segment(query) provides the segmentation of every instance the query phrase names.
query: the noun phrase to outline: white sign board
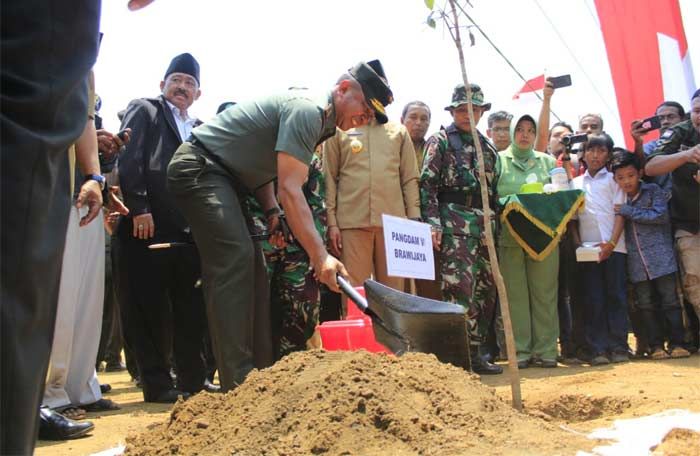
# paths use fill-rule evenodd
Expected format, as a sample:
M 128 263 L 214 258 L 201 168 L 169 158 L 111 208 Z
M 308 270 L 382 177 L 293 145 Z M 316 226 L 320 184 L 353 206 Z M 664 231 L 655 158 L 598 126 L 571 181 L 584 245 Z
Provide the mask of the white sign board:
M 435 280 L 433 248 L 432 243 L 430 225 L 428 224 L 382 214 L 386 259 L 387 257 L 387 271 L 389 276 L 416 278 L 431 280 Z

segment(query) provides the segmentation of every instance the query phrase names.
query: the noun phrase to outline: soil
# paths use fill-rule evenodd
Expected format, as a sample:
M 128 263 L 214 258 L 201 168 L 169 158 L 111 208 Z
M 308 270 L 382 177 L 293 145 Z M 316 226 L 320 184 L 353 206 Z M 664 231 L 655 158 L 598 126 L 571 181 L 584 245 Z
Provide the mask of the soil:
M 569 422 L 574 422 L 587 421 L 609 415 L 618 415 L 631 406 L 631 400 L 626 398 L 606 397 L 592 397 L 591 395 L 571 394 L 566 394 L 554 398 L 547 401 L 535 403 L 527 412 L 533 415 L 540 417 L 548 421 L 557 420 Z
M 253 373 L 241 387 L 226 395 L 201 395 L 189 401 L 177 404 L 166 422 L 128 441 L 126 454 L 135 456 L 181 454 L 289 455 L 308 454 L 359 454 L 363 455 L 462 454 L 477 452 L 484 454 L 521 454 L 523 446 L 537 447 L 538 454 L 556 454 L 567 446 L 584 443 L 583 439 L 533 417 L 516 412 L 478 379 L 461 369 L 439 362 L 433 355 L 411 354 L 399 357 L 358 352 L 327 352 L 319 350 L 291 355 L 267 370 Z
M 575 454 L 577 450 L 590 450 L 601 442 L 586 439 L 582 436 L 594 429 L 611 425 L 614 419 L 648 415 L 676 407 L 700 413 L 700 355 L 680 360 L 642 361 L 598 367 L 562 366 L 556 369 L 532 368 L 520 371 L 525 413 L 517 413 L 509 406 L 510 388 L 507 375 L 478 378 L 439 362 L 429 355 L 411 354 L 400 358 L 362 353 L 306 352 L 285 358 L 270 369 L 253 373 L 243 386 L 225 395 L 200 394 L 184 403 L 175 405 L 143 404 L 140 392 L 124 373 L 100 373 L 100 381 L 112 383 L 113 391 L 106 396 L 124 406 L 121 411 L 89 415 L 96 425 L 91 437 L 65 442 L 39 442 L 35 455 L 82 455 L 108 449 L 128 440 L 130 454 L 392 454 Z M 691 447 L 691 437 L 670 435 L 656 450 L 669 454 L 700 454 L 695 448 L 691 453 L 678 452 Z M 675 441 L 681 448 L 669 448 Z
M 681 429 L 675 428 L 665 435 L 662 441 L 654 450 L 652 454 L 655 456 L 695 456 L 700 454 L 700 432 L 696 432 L 688 429 Z

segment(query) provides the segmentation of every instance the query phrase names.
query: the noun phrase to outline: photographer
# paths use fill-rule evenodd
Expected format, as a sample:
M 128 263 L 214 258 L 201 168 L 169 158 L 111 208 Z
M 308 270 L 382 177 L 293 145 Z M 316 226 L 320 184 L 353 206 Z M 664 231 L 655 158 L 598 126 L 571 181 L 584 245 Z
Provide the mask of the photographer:
M 680 258 L 683 288 L 685 300 L 691 304 L 696 315 L 700 314 L 700 240 L 700 89 L 692 95 L 690 119 L 679 123 L 667 129 L 661 136 L 654 151 L 649 157 L 644 170 L 647 175 L 656 176 L 672 172 L 672 196 L 670 204 L 670 211 L 677 251 Z M 691 351 L 696 351 L 700 341 L 697 326 L 692 333 Z
M 640 160 L 643 165 L 650 154 L 651 155 L 659 144 L 660 138 L 644 143 L 642 138 L 652 130 L 642 125 L 643 121 L 640 119 L 633 121 L 630 128 L 630 134 L 633 138 L 635 143 L 634 153 Z M 660 125 L 659 133 L 660 137 L 671 127 L 682 121 L 685 117 L 685 111 L 680 103 L 673 101 L 665 101 L 657 107 L 655 114 L 658 118 Z M 667 173 L 655 177 L 646 176 L 645 180 L 655 183 L 667 191 L 671 192 L 671 175 Z

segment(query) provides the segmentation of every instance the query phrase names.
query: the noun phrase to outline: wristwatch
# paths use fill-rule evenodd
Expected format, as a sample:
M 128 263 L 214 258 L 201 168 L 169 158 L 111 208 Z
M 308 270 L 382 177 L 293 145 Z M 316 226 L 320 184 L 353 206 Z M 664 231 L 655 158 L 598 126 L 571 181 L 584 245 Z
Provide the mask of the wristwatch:
M 104 176 L 97 174 L 89 174 L 85 176 L 84 181 L 85 182 L 92 180 L 97 181 L 100 186 L 100 188 L 103 192 L 106 186 L 106 179 Z

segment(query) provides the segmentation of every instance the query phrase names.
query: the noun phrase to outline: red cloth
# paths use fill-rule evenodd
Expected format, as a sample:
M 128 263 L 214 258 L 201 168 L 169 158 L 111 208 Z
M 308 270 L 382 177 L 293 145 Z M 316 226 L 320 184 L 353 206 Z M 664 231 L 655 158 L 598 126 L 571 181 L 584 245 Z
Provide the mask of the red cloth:
M 538 90 L 544 89 L 545 83 L 545 79 L 544 74 L 542 74 L 525 82 L 523 86 L 513 97 L 513 99 L 519 99 L 520 94 L 531 92 L 535 92 Z

